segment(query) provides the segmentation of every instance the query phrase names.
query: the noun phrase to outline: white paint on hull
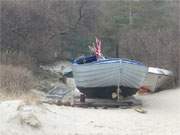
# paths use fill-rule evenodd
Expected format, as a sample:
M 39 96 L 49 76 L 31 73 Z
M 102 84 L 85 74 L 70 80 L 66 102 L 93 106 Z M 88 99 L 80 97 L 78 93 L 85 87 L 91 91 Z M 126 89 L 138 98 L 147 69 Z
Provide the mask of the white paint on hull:
M 149 90 L 153 92 L 157 90 L 159 88 L 163 87 L 164 84 L 173 77 L 173 75 L 172 71 L 171 71 L 164 69 L 157 68 L 153 67 L 149 67 L 148 69 L 148 73 L 143 83 L 143 86 L 147 86 L 145 87 L 149 88 Z
M 148 68 L 145 66 L 137 64 L 132 64 L 128 62 L 121 62 L 123 61 L 119 59 L 112 63 L 103 63 L 105 62 L 100 63 L 96 62 L 84 64 L 73 64 L 73 75 L 77 86 L 80 87 L 98 87 L 115 86 L 120 85 L 129 87 L 134 88 L 139 88 L 142 84 L 143 83 L 145 78 L 148 71 Z

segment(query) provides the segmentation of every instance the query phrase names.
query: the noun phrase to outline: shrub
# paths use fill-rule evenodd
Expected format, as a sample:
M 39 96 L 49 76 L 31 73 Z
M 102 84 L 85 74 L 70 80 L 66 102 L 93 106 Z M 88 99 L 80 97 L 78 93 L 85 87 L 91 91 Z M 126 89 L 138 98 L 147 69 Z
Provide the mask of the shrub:
M 35 62 L 36 64 L 35 60 L 34 60 L 28 55 L 22 52 L 20 52 L 5 50 L 7 51 L 1 51 L 0 54 L 1 54 L 0 57 L 0 63 L 4 65 L 10 65 L 10 64 L 12 65 L 19 66 L 19 65 L 27 68 L 31 70 L 33 70 L 35 67 Z
M 30 90 L 34 86 L 36 81 L 34 79 L 31 71 L 24 67 L 20 66 L 4 65 L 0 65 L 0 86 L 1 90 L 5 90 L 5 92 L 11 93 L 18 94 L 22 92 L 26 92 Z

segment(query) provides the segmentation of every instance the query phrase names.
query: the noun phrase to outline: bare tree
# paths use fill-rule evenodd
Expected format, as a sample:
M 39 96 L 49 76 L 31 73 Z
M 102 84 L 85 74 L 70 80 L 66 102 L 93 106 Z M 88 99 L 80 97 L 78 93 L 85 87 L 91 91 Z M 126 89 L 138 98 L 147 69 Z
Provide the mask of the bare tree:
M 72 33 L 78 32 L 80 34 L 88 33 L 88 31 L 92 31 L 93 21 L 94 13 L 95 9 L 93 2 L 81 0 L 77 1 L 57 0 L 59 1 L 43 0 L 38 1 L 30 0 L 26 1 L 22 0 L 13 0 L 9 1 L 3 0 L 2 3 L 3 4 L 2 9 L 2 28 L 3 44 L 1 48 L 4 48 L 19 52 L 22 51 L 36 59 L 40 62 L 49 62 L 56 59 L 57 57 L 61 58 L 65 57 L 65 53 L 64 53 L 66 49 L 69 45 L 69 40 L 73 40 Z

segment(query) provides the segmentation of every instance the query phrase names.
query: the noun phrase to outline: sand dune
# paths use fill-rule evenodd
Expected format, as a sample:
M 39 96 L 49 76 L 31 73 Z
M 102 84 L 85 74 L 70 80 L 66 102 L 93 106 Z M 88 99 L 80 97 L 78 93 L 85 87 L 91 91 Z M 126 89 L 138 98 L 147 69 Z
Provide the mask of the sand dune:
M 24 102 L 20 101 L 6 101 L 0 102 L 0 135 L 49 135 L 78 134 L 83 135 L 88 134 L 109 135 L 147 135 L 180 135 L 180 89 L 172 89 L 149 95 L 135 97 L 142 100 L 144 109 L 148 111 L 145 115 L 137 112 L 132 109 L 96 109 L 90 108 L 86 109 L 82 108 L 60 106 L 44 104 L 42 105 L 29 105 L 27 110 L 34 114 L 38 119 L 41 123 L 41 127 L 37 129 L 32 127 L 25 124 L 20 123 L 16 116 L 20 113 L 17 108 Z

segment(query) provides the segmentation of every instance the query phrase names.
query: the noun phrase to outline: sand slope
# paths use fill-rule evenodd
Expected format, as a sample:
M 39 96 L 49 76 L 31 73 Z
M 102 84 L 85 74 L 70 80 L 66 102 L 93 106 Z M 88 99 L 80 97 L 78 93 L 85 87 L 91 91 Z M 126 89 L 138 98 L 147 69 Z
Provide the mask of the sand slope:
M 28 106 L 30 111 L 37 116 L 42 125 L 38 130 L 27 125 L 22 125 L 16 117 L 17 114 L 19 113 L 17 109 L 20 104 L 22 104 L 22 101 L 6 101 L 0 102 L 0 135 L 52 135 L 75 134 L 79 134 L 86 135 L 84 134 L 113 135 L 175 135 L 180 135 L 180 89 L 175 89 L 173 90 L 169 90 L 149 95 L 135 97 L 142 100 L 144 104 L 144 108 L 148 111 L 145 115 L 137 112 L 132 109 L 95 109 L 91 108 L 87 109 L 80 108 L 76 108 L 52 105 L 45 104 L 37 106 Z

